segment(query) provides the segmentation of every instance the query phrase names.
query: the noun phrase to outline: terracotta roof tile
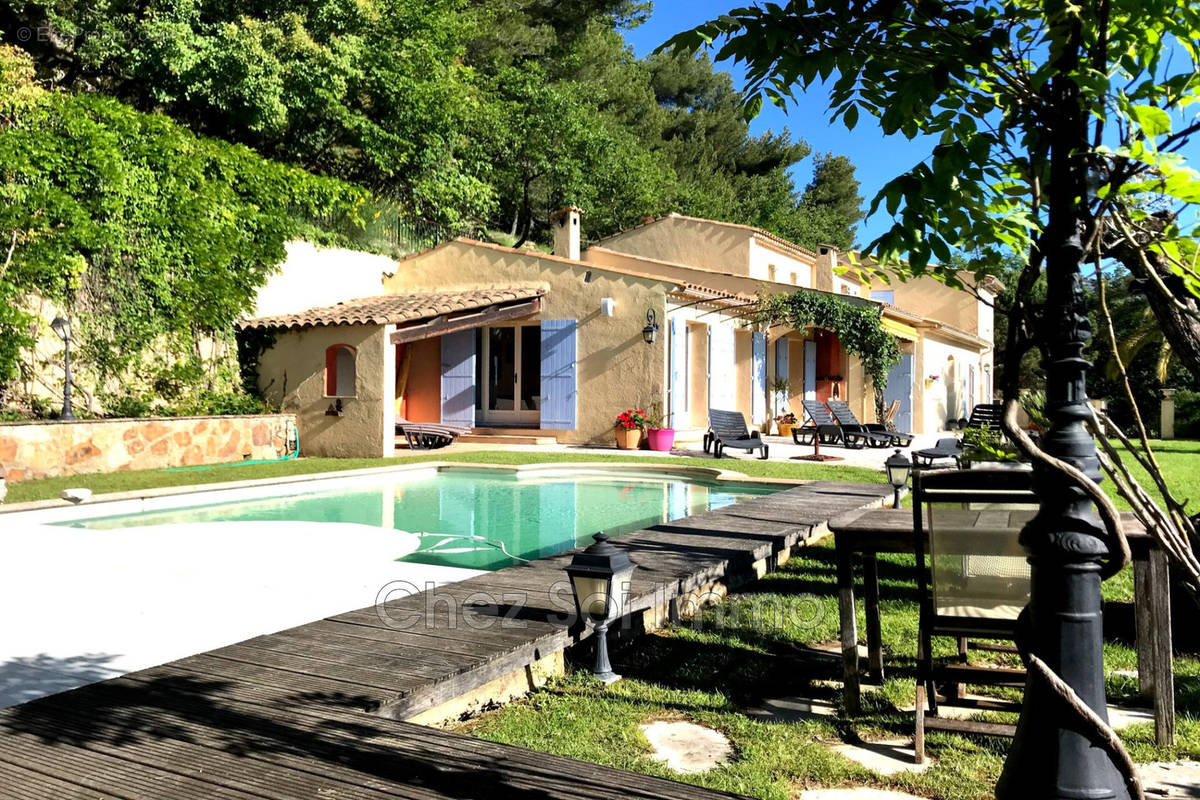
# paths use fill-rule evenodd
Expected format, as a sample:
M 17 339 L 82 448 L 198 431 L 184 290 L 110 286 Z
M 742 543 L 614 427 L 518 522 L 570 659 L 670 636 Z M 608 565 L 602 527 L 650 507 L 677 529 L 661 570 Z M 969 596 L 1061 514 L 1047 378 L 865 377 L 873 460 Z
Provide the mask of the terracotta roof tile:
M 318 326 L 369 324 L 397 324 L 435 317 L 445 314 L 538 297 L 545 294 L 546 289 L 531 287 L 498 287 L 493 289 L 413 293 L 353 299 L 330 306 L 310 309 L 298 313 L 250 319 L 238 323 L 238 328 L 302 328 Z

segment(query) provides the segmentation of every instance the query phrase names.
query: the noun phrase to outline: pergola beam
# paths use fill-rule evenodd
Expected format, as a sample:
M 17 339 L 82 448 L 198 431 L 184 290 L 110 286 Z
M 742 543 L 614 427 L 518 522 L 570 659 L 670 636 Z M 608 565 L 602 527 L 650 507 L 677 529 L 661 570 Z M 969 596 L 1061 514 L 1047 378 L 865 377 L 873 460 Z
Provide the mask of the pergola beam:
M 483 309 L 470 311 L 459 315 L 443 315 L 397 329 L 390 337 L 391 344 L 400 344 L 517 319 L 540 312 L 540 298 L 533 298 L 526 301 L 510 305 L 493 305 Z

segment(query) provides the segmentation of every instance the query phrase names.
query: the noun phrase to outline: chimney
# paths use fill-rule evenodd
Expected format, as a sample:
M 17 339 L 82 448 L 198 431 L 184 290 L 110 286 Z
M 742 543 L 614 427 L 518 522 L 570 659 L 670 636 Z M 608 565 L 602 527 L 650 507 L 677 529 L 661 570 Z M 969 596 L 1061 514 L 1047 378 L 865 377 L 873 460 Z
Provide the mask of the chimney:
M 833 244 L 820 244 L 817 246 L 818 254 L 814 269 L 814 275 L 813 288 L 827 292 L 833 290 L 833 278 L 835 274 L 834 270 L 838 263 L 839 249 Z
M 551 215 L 550 219 L 554 234 L 553 251 L 555 255 L 575 260 L 580 260 L 580 243 L 581 239 L 580 222 L 582 210 L 574 206 L 568 206 Z

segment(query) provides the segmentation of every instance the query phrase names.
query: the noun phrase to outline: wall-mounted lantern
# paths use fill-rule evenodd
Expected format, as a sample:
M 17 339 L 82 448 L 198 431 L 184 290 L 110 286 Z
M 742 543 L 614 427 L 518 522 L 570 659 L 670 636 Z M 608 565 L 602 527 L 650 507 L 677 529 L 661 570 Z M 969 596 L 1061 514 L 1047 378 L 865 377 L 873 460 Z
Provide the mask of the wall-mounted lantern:
M 657 338 L 659 327 L 656 317 L 656 311 L 652 308 L 647 310 L 646 318 L 648 322 L 642 331 L 643 340 L 650 345 L 654 344 Z

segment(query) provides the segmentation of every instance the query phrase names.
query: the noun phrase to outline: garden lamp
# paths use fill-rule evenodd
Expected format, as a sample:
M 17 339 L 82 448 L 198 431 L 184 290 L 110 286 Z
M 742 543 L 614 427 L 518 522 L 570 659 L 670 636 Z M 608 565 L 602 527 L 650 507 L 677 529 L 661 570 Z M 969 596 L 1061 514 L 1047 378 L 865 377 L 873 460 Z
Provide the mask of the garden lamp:
M 623 615 L 628 598 L 631 576 L 635 565 L 624 551 L 613 546 L 604 532 L 594 534 L 595 543 L 575 555 L 566 570 L 570 579 L 577 613 L 580 619 L 590 619 L 595 627 L 596 659 L 593 672 L 604 684 L 611 684 L 621 678 L 613 672 L 607 650 L 607 634 L 610 623 Z
M 64 344 L 64 401 L 60 418 L 64 420 L 71 420 L 75 419 L 72 409 L 71 387 L 72 379 L 70 364 L 70 343 L 72 334 L 70 320 L 58 315 L 51 323 L 51 328 L 62 340 Z
M 649 308 L 646 315 L 647 323 L 642 330 L 643 339 L 648 345 L 653 345 L 657 338 L 659 327 L 656 317 L 655 309 Z
M 896 449 L 894 453 L 885 460 L 884 464 L 888 480 L 894 490 L 894 508 L 900 508 L 901 496 L 901 490 L 907 485 L 912 469 L 912 462 L 902 453 L 900 449 Z

